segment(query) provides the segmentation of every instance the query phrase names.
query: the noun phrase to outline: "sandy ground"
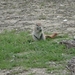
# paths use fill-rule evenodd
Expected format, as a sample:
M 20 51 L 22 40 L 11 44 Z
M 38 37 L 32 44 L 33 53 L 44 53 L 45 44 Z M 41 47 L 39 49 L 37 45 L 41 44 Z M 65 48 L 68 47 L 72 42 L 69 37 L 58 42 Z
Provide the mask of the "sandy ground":
M 39 22 L 43 25 L 44 29 L 44 31 L 48 33 L 52 33 L 56 32 L 60 34 L 67 34 L 72 37 L 75 35 L 75 1 L 73 0 L 0 0 L 0 33 L 4 31 L 5 30 L 9 30 L 9 31 L 14 29 L 15 30 L 19 31 L 22 30 L 22 31 L 25 30 L 23 31 L 29 30 L 27 31 L 32 31 L 33 28 L 36 23 Z M 17 74 L 20 75 L 30 75 L 30 73 L 32 73 L 31 75 L 66 75 L 67 71 L 65 70 L 61 71 L 60 69 L 60 73 L 61 73 L 63 74 L 59 74 L 59 72 L 56 74 L 53 73 L 49 74 L 45 72 L 45 69 L 41 69 L 37 68 L 36 69 L 32 69 L 29 71 L 24 71 L 20 73 Z M 13 75 L 9 73 L 6 72 L 10 72 L 5 70 L 0 70 L 0 75 Z

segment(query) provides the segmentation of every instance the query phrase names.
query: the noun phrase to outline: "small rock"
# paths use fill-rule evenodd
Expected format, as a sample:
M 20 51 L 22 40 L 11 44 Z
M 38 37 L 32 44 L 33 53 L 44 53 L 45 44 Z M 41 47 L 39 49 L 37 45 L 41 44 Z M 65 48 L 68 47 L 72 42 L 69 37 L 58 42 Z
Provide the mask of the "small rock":
M 60 41 L 59 44 L 64 44 L 68 49 L 73 47 L 74 49 L 75 47 L 75 40 L 62 40 L 64 41 Z
M 5 74 L 7 75 L 11 75 L 9 71 Z
M 72 58 L 72 59 L 68 61 L 66 68 L 67 66 L 67 68 L 71 73 L 71 75 L 75 75 L 75 57 Z
M 75 37 L 74 35 L 74 39 L 75 41 Z
M 68 20 L 66 19 L 62 20 L 65 22 Z

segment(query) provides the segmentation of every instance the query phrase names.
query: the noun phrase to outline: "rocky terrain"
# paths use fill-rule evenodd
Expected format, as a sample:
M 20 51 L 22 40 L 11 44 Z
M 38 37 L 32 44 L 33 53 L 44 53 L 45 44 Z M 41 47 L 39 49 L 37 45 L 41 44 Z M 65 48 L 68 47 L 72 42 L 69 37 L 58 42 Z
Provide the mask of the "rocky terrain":
M 0 33 L 4 31 L 5 30 L 9 30 L 9 31 L 14 29 L 15 30 L 19 31 L 22 30 L 27 31 L 25 30 L 32 31 L 33 28 L 36 23 L 39 22 L 43 25 L 44 29 L 44 31 L 48 33 L 52 33 L 56 32 L 60 34 L 67 34 L 71 36 L 72 38 L 75 34 L 75 0 L 0 0 Z M 45 69 L 31 69 L 32 73 L 36 73 L 34 75 L 46 75 L 48 74 L 44 73 Z M 4 74 L 8 71 L 0 71 L 0 75 L 5 75 L 7 74 Z M 17 74 L 20 75 L 28 75 L 29 72 L 24 72 L 26 73 Z M 67 72 L 64 70 L 61 75 L 66 75 Z M 55 74 L 50 74 L 53 75 L 57 75 Z M 8 73 L 7 75 L 11 75 Z M 34 71 L 36 72 L 33 72 Z M 61 71 L 60 72 L 61 74 Z
M 71 34 L 71 35 L 75 33 L 75 1 L 73 0 L 55 0 L 57 1 L 53 0 L 17 0 L 19 1 L 15 0 L 0 0 L 0 32 L 2 32 L 4 30 L 10 30 L 14 29 L 19 30 L 29 30 L 31 31 L 35 24 L 38 22 L 42 23 L 42 24 L 44 28 L 45 32 L 53 33 L 54 32 L 63 33 L 67 33 Z

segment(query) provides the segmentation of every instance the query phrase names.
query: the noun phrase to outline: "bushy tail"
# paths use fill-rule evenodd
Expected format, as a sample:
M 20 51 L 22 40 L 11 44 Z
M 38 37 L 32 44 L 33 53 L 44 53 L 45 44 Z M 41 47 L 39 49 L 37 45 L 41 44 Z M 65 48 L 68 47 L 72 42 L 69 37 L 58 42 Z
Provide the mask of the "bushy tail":
M 55 33 L 51 35 L 46 35 L 46 38 L 55 38 L 57 35 L 57 33 Z

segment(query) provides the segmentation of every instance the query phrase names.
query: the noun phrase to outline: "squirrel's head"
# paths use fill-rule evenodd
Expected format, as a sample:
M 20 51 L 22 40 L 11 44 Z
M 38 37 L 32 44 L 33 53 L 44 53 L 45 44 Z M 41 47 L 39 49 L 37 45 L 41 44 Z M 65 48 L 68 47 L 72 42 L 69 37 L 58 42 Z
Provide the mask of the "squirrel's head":
M 42 27 L 41 23 L 36 23 L 35 27 L 35 31 L 39 33 L 42 32 Z

